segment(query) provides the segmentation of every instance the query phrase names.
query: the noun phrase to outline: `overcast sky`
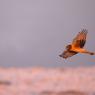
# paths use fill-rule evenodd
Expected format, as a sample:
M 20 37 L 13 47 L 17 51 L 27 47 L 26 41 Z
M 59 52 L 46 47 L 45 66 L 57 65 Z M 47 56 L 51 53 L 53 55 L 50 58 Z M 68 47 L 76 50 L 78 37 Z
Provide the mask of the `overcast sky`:
M 61 52 L 62 53 L 66 45 L 69 44 L 81 29 L 84 28 L 88 29 L 87 43 L 86 44 L 85 48 L 91 51 L 95 51 L 95 4 L 95 0 L 0 0 L 0 66 L 13 66 L 17 67 L 34 66 L 41 66 L 52 67 L 56 67 L 61 66 L 59 67 L 66 66 L 86 66 L 93 65 L 95 62 L 95 56 L 92 56 L 83 54 L 79 54 L 70 58 L 66 60 L 63 59 L 58 56 Z

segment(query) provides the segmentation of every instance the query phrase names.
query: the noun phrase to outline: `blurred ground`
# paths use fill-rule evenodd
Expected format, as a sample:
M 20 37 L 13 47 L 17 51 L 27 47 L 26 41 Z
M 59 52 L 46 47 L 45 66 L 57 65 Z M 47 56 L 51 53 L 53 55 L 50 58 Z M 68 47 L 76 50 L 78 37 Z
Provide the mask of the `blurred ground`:
M 0 95 L 95 95 L 95 67 L 85 67 L 67 68 L 38 68 L 34 67 L 36 68 L 0 68 Z

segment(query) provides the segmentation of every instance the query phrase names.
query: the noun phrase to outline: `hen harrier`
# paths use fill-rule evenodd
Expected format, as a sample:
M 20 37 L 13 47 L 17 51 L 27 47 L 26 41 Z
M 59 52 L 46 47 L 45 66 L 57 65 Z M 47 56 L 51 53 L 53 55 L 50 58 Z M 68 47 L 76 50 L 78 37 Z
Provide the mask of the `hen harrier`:
M 78 53 L 83 53 L 87 54 L 94 55 L 95 53 L 88 51 L 87 50 L 83 48 L 86 42 L 86 38 L 88 31 L 85 29 L 84 29 L 80 32 L 79 32 L 77 36 L 73 39 L 72 44 L 66 46 L 66 50 L 60 55 L 59 56 L 66 59 L 67 58 L 72 56 Z

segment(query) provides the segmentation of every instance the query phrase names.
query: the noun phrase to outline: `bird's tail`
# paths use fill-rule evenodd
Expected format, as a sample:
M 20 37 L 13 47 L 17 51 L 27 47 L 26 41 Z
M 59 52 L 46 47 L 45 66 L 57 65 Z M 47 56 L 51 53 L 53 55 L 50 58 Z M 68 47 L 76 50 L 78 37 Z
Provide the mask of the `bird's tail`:
M 94 52 L 90 52 L 90 55 L 95 55 L 95 53 Z
M 93 52 L 92 52 L 87 51 L 83 52 L 91 55 L 95 55 L 95 53 Z

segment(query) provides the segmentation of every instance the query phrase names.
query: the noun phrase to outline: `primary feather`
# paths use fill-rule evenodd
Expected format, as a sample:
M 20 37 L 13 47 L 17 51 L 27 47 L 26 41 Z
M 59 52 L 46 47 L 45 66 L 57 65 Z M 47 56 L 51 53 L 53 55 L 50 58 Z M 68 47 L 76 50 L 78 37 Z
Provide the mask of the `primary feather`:
M 73 40 L 72 44 L 74 47 L 78 47 L 83 48 L 86 42 L 86 39 L 88 31 L 85 29 L 82 30 L 82 31 L 78 33 L 78 34 Z

